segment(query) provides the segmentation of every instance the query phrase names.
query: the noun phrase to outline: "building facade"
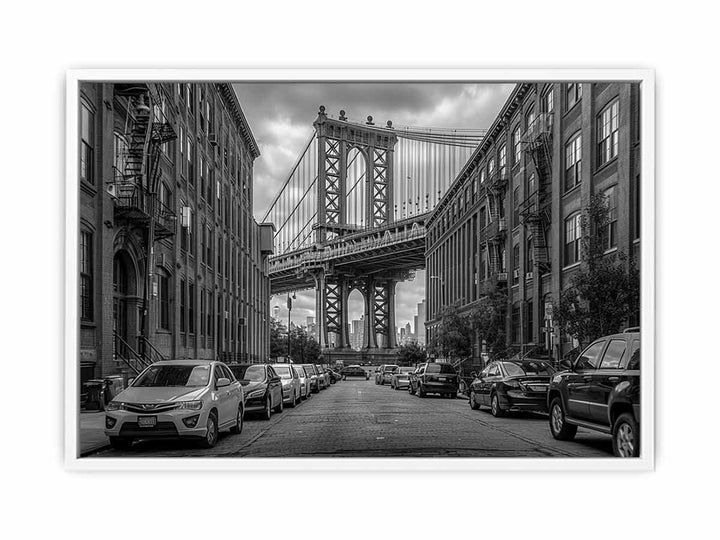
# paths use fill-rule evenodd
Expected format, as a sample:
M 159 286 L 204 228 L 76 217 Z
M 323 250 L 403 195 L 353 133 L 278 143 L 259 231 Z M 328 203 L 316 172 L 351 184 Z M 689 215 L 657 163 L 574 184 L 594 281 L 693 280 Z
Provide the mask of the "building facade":
M 264 360 L 269 350 L 269 296 L 268 257 L 272 250 L 272 224 L 257 224 L 252 215 L 253 163 L 260 152 L 232 87 L 227 84 L 82 83 L 80 88 L 79 193 L 79 319 L 81 380 L 134 371 L 151 360 L 185 358 L 207 358 Z
M 582 213 L 594 195 L 603 194 L 609 222 L 600 233 L 607 253 L 622 252 L 639 265 L 640 227 L 640 89 L 639 84 L 610 82 L 602 83 L 551 83 L 517 84 L 484 139 L 427 221 L 427 336 L 430 340 L 446 306 L 456 306 L 460 312 L 469 311 L 484 297 L 499 290 L 507 294 L 506 327 L 507 344 L 522 353 L 538 350 L 557 359 L 576 345 L 560 333 L 553 320 L 551 308 L 582 264 L 580 254 Z M 477 335 L 473 356 L 480 359 L 484 346 Z

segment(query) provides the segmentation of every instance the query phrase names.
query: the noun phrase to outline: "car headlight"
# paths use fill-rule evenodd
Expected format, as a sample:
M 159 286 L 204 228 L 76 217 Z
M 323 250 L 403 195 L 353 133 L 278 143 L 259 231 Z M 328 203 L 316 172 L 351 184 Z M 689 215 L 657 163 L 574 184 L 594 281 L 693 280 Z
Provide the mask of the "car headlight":
M 126 404 L 121 402 L 113 401 L 112 401 L 106 405 L 106 411 L 111 411 L 126 410 Z
M 247 398 L 253 398 L 262 396 L 264 393 L 264 389 L 256 389 L 258 390 L 251 391 L 247 396 Z
M 195 410 L 201 410 L 203 403 L 202 401 L 184 401 L 178 403 L 177 406 L 178 409 Z

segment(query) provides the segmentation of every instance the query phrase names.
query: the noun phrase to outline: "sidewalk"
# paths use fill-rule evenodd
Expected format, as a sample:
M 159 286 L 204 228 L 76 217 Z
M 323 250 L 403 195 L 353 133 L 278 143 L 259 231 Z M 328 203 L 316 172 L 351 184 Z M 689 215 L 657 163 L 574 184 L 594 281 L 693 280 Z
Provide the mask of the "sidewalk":
M 80 414 L 79 429 L 79 443 L 80 457 L 110 445 L 109 441 L 104 432 L 105 413 L 102 411 L 90 411 L 86 412 L 82 411 Z

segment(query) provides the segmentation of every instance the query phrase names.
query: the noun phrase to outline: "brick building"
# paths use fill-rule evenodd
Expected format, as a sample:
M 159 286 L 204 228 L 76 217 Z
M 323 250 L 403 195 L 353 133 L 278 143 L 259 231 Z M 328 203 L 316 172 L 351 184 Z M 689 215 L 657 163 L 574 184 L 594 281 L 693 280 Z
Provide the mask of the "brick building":
M 269 297 L 268 256 L 272 250 L 272 224 L 257 224 L 253 217 L 253 163 L 260 152 L 230 84 L 81 83 L 79 110 L 79 316 L 81 380 L 137 370 L 150 361 L 166 358 L 211 358 L 265 360 L 269 349 Z
M 575 345 L 553 328 L 552 313 L 546 306 L 559 300 L 559 296 L 581 264 L 580 257 L 581 214 L 594 194 L 604 194 L 610 222 L 602 233 L 608 253 L 622 251 L 639 264 L 640 230 L 640 84 L 608 82 L 604 83 L 535 83 L 516 86 L 481 143 L 427 221 L 427 331 L 429 340 L 441 318 L 443 306 L 455 305 L 463 313 L 471 310 L 485 294 L 499 290 L 507 291 L 506 343 L 523 353 L 541 349 L 557 358 Z M 473 357 L 480 358 L 482 350 L 480 339 L 476 339 Z

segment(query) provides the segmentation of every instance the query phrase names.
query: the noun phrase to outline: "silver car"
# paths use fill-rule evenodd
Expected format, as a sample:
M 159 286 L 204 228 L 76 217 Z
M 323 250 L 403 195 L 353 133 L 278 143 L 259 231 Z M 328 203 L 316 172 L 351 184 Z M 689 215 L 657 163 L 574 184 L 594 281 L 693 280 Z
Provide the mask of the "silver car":
M 282 392 L 283 402 L 287 403 L 289 407 L 294 407 L 300 403 L 302 394 L 300 384 L 300 380 L 298 372 L 295 370 L 292 364 L 273 364 L 272 366 L 275 371 L 281 378 Z
M 301 391 L 301 395 L 302 399 L 307 399 L 311 397 L 312 393 L 311 385 L 311 381 L 309 376 L 302 365 L 294 364 L 293 363 L 293 367 L 298 374 L 299 378 Z
M 243 426 L 244 402 L 243 388 L 223 362 L 204 360 L 173 360 L 154 363 L 143 371 L 128 388 L 118 394 L 106 407 L 105 432 L 114 448 L 127 449 L 137 439 L 180 438 L 186 437 L 199 439 L 203 446 L 210 448 L 216 444 L 220 430 L 228 429 L 233 433 L 241 433 Z

